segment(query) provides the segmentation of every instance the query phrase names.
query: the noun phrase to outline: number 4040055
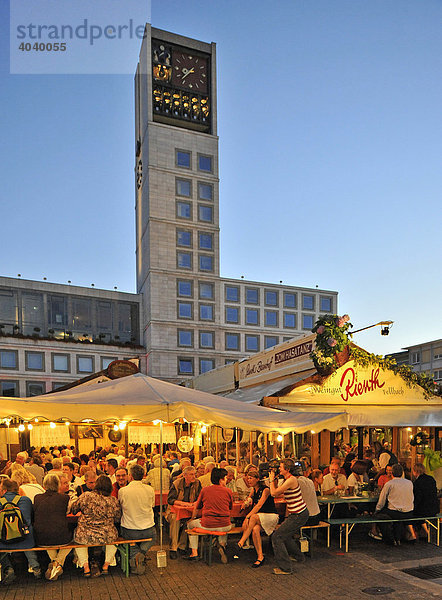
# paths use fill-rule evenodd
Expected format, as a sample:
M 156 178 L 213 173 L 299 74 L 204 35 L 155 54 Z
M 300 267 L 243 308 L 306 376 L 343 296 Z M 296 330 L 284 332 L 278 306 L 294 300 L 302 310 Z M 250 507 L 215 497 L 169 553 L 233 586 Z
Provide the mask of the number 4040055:
M 49 43 L 35 42 L 34 44 L 22 42 L 18 49 L 22 51 L 56 51 L 54 52 L 61 51 L 66 51 L 66 42 L 58 43 L 59 42 L 53 43 Z

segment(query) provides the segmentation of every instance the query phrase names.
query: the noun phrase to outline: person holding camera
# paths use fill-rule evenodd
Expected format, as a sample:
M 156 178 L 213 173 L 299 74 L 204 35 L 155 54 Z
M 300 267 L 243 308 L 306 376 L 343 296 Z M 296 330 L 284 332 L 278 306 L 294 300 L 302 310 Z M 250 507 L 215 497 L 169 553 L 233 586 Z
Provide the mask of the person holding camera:
M 293 572 L 292 565 L 292 560 L 302 563 L 305 559 L 293 537 L 307 521 L 309 513 L 302 496 L 301 489 L 297 479 L 293 474 L 296 470 L 295 462 L 290 458 L 280 462 L 279 473 L 284 479 L 282 483 L 278 486 L 277 470 L 271 470 L 269 475 L 270 483 L 270 492 L 273 497 L 277 497 L 283 495 L 286 502 L 288 515 L 281 525 L 272 535 L 272 544 L 274 552 L 275 560 L 278 566 L 272 570 L 275 575 L 291 574 Z

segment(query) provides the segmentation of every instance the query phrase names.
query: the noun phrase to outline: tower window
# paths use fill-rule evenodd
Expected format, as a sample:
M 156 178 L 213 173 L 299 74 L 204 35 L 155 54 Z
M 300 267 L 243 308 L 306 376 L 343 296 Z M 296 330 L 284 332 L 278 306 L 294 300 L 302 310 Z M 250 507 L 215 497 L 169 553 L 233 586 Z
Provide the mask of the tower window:
M 213 164 L 212 157 L 207 155 L 203 155 L 199 154 L 198 157 L 198 168 L 200 171 L 212 173 L 213 169 Z
M 176 150 L 176 166 L 178 167 L 190 169 L 191 165 L 191 153 L 187 151 L 180 150 Z

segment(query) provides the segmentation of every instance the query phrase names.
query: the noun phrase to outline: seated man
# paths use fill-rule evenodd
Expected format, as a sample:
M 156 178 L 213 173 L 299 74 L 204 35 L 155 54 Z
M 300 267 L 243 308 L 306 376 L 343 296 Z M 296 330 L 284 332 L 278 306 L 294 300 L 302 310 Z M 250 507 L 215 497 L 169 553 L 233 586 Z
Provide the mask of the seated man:
M 203 488 L 210 486 L 212 484 L 211 479 L 211 474 L 212 470 L 217 466 L 214 462 L 206 462 L 205 473 L 203 476 L 199 477 L 199 480 Z
M 86 469 L 83 476 L 85 483 L 81 485 L 79 485 L 76 489 L 77 496 L 79 496 L 83 493 L 88 491 L 92 491 L 95 487 L 95 483 L 97 479 L 97 475 L 96 471 L 92 470 L 85 467 Z
M 329 468 L 329 473 L 325 475 L 323 480 L 322 487 L 322 493 L 325 495 L 329 495 L 334 494 L 339 491 L 345 492 L 347 485 L 347 481 L 346 476 L 340 473 L 340 469 L 339 465 L 335 462 L 331 462 Z
M 10 479 L 1 477 L 0 480 L 0 498 L 3 503 L 13 503 L 19 508 L 24 526 L 26 529 L 24 539 L 6 543 L 0 542 L 0 549 L 18 549 L 33 548 L 35 545 L 31 520 L 33 508 L 30 498 L 23 496 L 19 496 L 18 484 Z M 12 583 L 15 578 L 14 570 L 8 553 L 0 553 L 0 563 L 2 575 L 2 583 Z M 25 554 L 28 561 L 29 571 L 33 573 L 35 578 L 41 578 L 41 569 L 35 551 L 27 550 Z
M 157 454 L 153 459 L 153 467 L 149 471 L 146 478 L 143 481 L 144 483 L 152 486 L 155 491 L 160 491 L 160 481 L 162 481 L 162 488 L 163 492 L 168 492 L 170 485 L 170 481 L 171 475 L 169 470 L 166 465 L 166 461 L 163 459 L 161 468 L 161 457 Z
M 190 458 L 186 457 L 183 457 L 179 462 L 179 468 L 172 471 L 171 478 L 171 483 L 173 483 L 177 478 L 181 477 L 184 469 L 189 466 L 192 466 Z
M 170 548 L 169 555 L 171 559 L 177 559 L 177 549 L 184 553 L 186 548 L 187 536 L 184 526 L 180 537 L 179 535 L 180 527 L 186 519 L 177 519 L 177 514 L 170 510 L 171 506 L 193 509 L 195 503 L 201 491 L 201 483 L 196 477 L 196 471 L 194 467 L 188 466 L 183 469 L 183 476 L 176 479 L 171 485 L 168 496 L 168 508 L 166 512 L 166 518 L 169 523 Z
M 226 486 L 226 482 L 227 470 L 214 467 L 211 472 L 211 485 L 202 489 L 194 508 L 192 516 L 192 520 L 188 522 L 189 529 L 200 527 L 204 529 L 216 531 L 229 531 L 232 526 L 230 522 L 230 513 L 233 507 L 233 494 Z M 198 560 L 198 535 L 189 535 L 189 545 L 191 549 L 191 555 L 185 558 L 189 560 Z M 227 541 L 227 535 L 221 536 L 216 540 L 222 563 L 226 564 L 228 560 L 225 552 L 225 548 Z M 203 510 L 201 518 L 195 518 L 199 509 Z
M 142 466 L 135 464 L 129 468 L 129 482 L 127 486 L 121 488 L 118 493 L 118 499 L 122 508 L 121 529 L 121 537 L 128 540 L 147 539 L 150 541 L 141 542 L 130 546 L 130 560 L 131 572 L 139 575 L 143 575 L 145 571 L 145 557 L 150 547 L 154 544 L 156 533 L 154 523 L 154 516 L 153 509 L 155 502 L 155 494 L 152 486 L 144 485 L 142 481 L 144 474 L 144 470 Z
M 408 518 L 413 517 L 413 484 L 409 480 L 402 478 L 403 472 L 403 467 L 398 463 L 392 466 L 393 479 L 385 483 L 378 500 L 375 516 L 382 515 L 386 518 L 406 520 Z M 398 522 L 391 524 L 380 523 L 379 528 L 381 531 L 384 542 L 390 545 L 399 545 L 401 540 L 402 530 L 402 523 Z
M 62 466 L 63 473 L 67 476 L 69 483 L 69 492 L 70 496 L 74 496 L 77 492 L 77 488 L 82 484 L 81 478 L 77 477 L 75 474 L 75 466 L 72 462 L 67 462 Z
M 119 467 L 115 473 L 116 481 L 112 487 L 112 491 L 111 495 L 118 498 L 118 493 L 121 488 L 125 487 L 128 483 L 128 470 L 124 467 Z

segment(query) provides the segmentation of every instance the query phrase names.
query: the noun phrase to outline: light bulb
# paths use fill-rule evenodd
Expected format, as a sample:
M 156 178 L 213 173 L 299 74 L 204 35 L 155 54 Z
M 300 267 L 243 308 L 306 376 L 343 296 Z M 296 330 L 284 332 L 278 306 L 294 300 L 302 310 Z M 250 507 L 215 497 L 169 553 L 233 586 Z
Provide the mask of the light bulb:
M 33 428 L 33 426 L 30 422 L 27 426 L 28 431 L 29 430 L 32 430 Z
M 50 428 L 55 428 L 56 426 L 54 422 L 50 422 Z
M 113 429 L 114 431 L 118 431 L 119 429 L 119 428 L 118 424 L 114 424 Z
M 201 433 L 204 434 L 207 432 L 207 427 L 206 425 L 202 425 L 201 429 Z
M 280 442 L 284 441 L 283 440 L 283 437 L 280 433 L 277 437 L 277 441 Z
M 38 417 L 37 419 L 36 417 L 34 420 L 35 423 L 38 423 L 39 421 Z
M 19 431 L 21 432 L 25 431 L 25 427 L 24 424 L 20 424 L 18 428 Z
M 65 425 L 68 426 L 70 426 L 70 422 L 69 421 L 65 421 Z
M 126 423 L 128 422 L 124 421 L 121 421 L 118 426 L 119 430 L 124 430 L 126 427 Z

